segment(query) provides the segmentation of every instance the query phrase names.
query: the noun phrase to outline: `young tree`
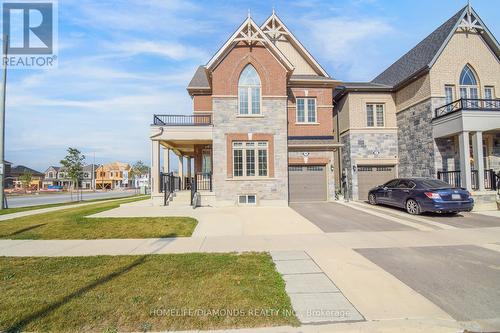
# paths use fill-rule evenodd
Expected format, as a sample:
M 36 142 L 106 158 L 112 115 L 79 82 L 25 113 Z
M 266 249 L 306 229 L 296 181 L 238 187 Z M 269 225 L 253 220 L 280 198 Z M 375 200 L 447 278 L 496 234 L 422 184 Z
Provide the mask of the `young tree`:
M 33 176 L 32 172 L 28 170 L 24 169 L 23 174 L 19 177 L 20 183 L 21 181 L 22 186 L 25 190 L 28 189 L 31 183 Z
M 148 173 L 148 168 L 143 162 L 139 160 L 140 161 L 135 162 L 131 168 L 130 173 L 129 171 L 130 177 L 130 179 L 135 180 L 135 178 Z
M 69 147 L 67 150 L 67 154 L 65 158 L 59 162 L 62 164 L 65 169 L 65 171 L 72 182 L 72 187 L 77 189 L 79 179 L 81 178 L 85 157 L 78 149 Z

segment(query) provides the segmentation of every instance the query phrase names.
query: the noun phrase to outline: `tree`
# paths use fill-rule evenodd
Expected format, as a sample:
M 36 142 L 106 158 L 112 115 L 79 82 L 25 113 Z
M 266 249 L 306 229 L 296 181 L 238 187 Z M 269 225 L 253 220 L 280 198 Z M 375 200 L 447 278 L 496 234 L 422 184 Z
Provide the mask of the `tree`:
M 20 175 L 19 179 L 23 188 L 26 189 L 30 186 L 33 176 L 32 172 L 26 169 L 25 168 L 22 175 Z
M 139 160 L 140 161 L 135 162 L 131 168 L 130 172 L 129 172 L 131 181 L 132 180 L 135 180 L 135 178 L 148 173 L 149 169 L 143 162 Z
M 78 182 L 81 177 L 83 169 L 83 164 L 85 160 L 85 157 L 78 149 L 69 147 L 67 150 L 67 154 L 65 158 L 59 162 L 62 164 L 65 169 L 65 171 L 72 182 L 72 187 L 77 189 Z

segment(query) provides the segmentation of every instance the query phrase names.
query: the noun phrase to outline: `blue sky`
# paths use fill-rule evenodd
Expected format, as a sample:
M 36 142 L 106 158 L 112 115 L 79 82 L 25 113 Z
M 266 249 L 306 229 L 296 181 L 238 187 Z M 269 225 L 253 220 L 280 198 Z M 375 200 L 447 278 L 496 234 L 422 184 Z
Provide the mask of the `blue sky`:
M 206 63 L 246 17 L 248 8 L 258 24 L 262 23 L 271 12 L 273 5 L 284 22 L 332 76 L 340 80 L 353 81 L 370 80 L 464 6 L 467 2 L 460 0 L 421 0 L 417 1 L 375 0 L 362 0 L 228 1 L 192 1 L 150 0 L 111 1 L 61 0 L 59 4 L 59 65 L 57 69 L 45 70 L 13 70 L 9 71 L 6 124 L 6 159 L 16 164 L 23 164 L 42 171 L 49 165 L 58 164 L 68 146 L 76 147 L 86 154 L 88 162 L 92 162 L 94 152 L 98 163 L 120 160 L 126 162 L 141 160 L 150 163 L 149 127 L 154 113 L 191 114 L 191 100 L 185 89 L 197 66 Z M 500 31 L 500 2 L 496 0 L 473 0 L 473 6 L 497 39 Z

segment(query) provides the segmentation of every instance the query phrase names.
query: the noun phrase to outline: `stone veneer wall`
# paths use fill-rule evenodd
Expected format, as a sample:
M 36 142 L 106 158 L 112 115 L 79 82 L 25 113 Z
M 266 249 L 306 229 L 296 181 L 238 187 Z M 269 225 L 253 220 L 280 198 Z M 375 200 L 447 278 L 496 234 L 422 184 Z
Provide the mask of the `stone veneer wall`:
M 403 111 L 397 113 L 398 140 L 399 162 L 399 176 L 404 177 L 413 177 L 411 176 L 424 177 L 435 176 L 436 171 L 435 160 L 435 146 L 432 133 L 432 126 L 431 122 L 433 113 L 432 101 L 430 99 L 410 107 Z M 440 160 L 437 164 L 441 164 Z
M 348 169 L 348 174 L 349 186 L 351 190 L 351 198 L 358 199 L 358 190 L 357 173 L 353 171 L 352 167 L 354 163 L 359 163 L 360 159 L 367 161 L 371 164 L 377 165 L 377 159 L 385 160 L 390 159 L 396 159 L 398 155 L 398 138 L 396 133 L 381 133 L 373 132 L 365 133 L 353 132 L 351 131 L 341 137 L 341 141 L 344 145 L 343 153 L 342 157 L 343 161 L 343 167 Z M 380 153 L 378 155 L 374 153 L 376 151 Z
M 319 158 L 328 160 L 328 164 L 326 164 L 327 181 L 328 191 L 328 200 L 335 201 L 335 189 L 336 191 L 335 182 L 335 171 L 332 171 L 332 169 L 335 170 L 334 163 L 334 152 L 330 151 L 316 151 L 312 152 L 309 152 L 308 159 L 314 159 Z M 299 151 L 289 152 L 289 158 L 300 159 L 304 158 L 303 153 L 308 150 L 297 152 Z M 304 164 L 308 164 L 305 162 L 304 160 Z M 314 162 L 309 164 L 315 164 Z
M 262 117 L 237 117 L 237 110 L 238 102 L 236 97 L 219 98 L 213 97 L 213 121 L 214 125 L 213 140 L 213 188 L 218 204 L 237 204 L 237 195 L 248 194 L 256 194 L 259 204 L 269 204 L 286 205 L 288 201 L 287 135 L 287 103 L 286 98 L 277 98 L 263 97 L 261 109 Z M 226 137 L 227 133 L 259 133 L 274 134 L 274 164 L 275 176 L 271 178 L 255 180 L 240 180 L 229 178 L 227 174 L 227 146 Z

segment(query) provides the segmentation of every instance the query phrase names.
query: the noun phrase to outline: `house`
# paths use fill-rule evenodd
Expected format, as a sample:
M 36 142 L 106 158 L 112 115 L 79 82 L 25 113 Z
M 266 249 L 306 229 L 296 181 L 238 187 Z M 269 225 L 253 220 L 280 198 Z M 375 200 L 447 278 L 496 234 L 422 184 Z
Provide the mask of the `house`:
M 147 187 L 147 189 L 150 185 L 150 168 L 148 168 L 146 173 L 140 174 L 134 174 L 133 178 L 131 181 L 131 186 L 135 188 Z
M 98 169 L 99 165 L 94 164 L 84 165 L 82 172 L 82 175 L 80 187 L 83 189 L 95 189 L 96 187 L 96 170 Z
M 473 192 L 477 203 L 490 203 L 494 208 L 496 198 L 494 173 L 500 172 L 500 100 L 496 97 L 500 87 L 500 52 L 498 42 L 470 5 L 463 8 L 370 82 L 354 83 L 344 83 L 335 91 L 335 122 L 338 127 L 339 139 L 343 146 L 340 163 L 348 178 L 353 199 L 365 200 L 369 189 L 392 178 L 416 176 L 437 177 Z
M 128 175 L 131 168 L 128 163 L 116 162 L 100 165 L 96 170 L 96 189 L 109 189 L 124 188 L 129 187 L 129 177 Z
M 42 188 L 47 189 L 53 187 L 58 187 L 66 189 L 70 187 L 73 181 L 68 177 L 67 173 L 63 167 L 50 166 L 44 173 L 45 175 L 42 184 Z
M 42 182 L 44 177 L 44 173 L 39 172 L 35 170 L 22 165 L 18 165 L 11 168 L 10 176 L 12 177 L 13 181 L 14 188 L 18 189 L 22 189 L 23 185 L 20 179 L 21 176 L 26 173 L 30 173 L 32 177 L 31 181 L 28 187 L 32 190 L 38 191 L 42 186 Z
M 13 188 L 13 181 L 11 173 L 12 163 L 8 161 L 4 160 L 4 169 L 5 167 L 4 173 L 5 177 L 4 180 L 5 188 Z
M 186 163 L 187 178 L 208 186 L 201 199 L 217 205 L 287 205 L 289 201 L 316 200 L 334 200 L 336 191 L 334 160 L 336 151 L 342 145 L 335 140 L 333 122 L 333 91 L 341 83 L 330 76 L 286 26 L 275 12 L 260 26 L 249 16 L 206 65 L 198 67 L 187 89 L 193 100 L 193 114 L 188 116 L 176 115 L 155 115 L 151 130 L 152 152 L 152 195 L 155 201 L 161 202 L 160 157 L 163 148 L 164 171 L 169 172 L 169 149 L 179 157 L 179 171 L 183 188 L 188 182 L 183 174 Z M 191 172 L 192 167 L 197 177 L 192 177 Z
M 193 100 L 192 115 L 154 115 L 150 136 L 152 144 L 152 197 L 154 202 L 161 202 L 164 174 L 170 171 L 169 150 L 178 155 L 181 189 L 193 182 L 203 199 L 217 205 L 284 205 L 294 201 L 334 201 L 336 192 L 345 183 L 349 196 L 356 200 L 365 200 L 369 188 L 399 176 L 424 176 L 437 177 L 475 191 L 474 196 L 486 202 L 495 200 L 493 173 L 500 170 L 500 101 L 495 94 L 500 87 L 499 44 L 471 6 L 466 6 L 370 82 L 340 82 L 329 75 L 274 13 L 260 26 L 249 16 L 237 30 L 207 63 L 197 69 L 187 89 Z

